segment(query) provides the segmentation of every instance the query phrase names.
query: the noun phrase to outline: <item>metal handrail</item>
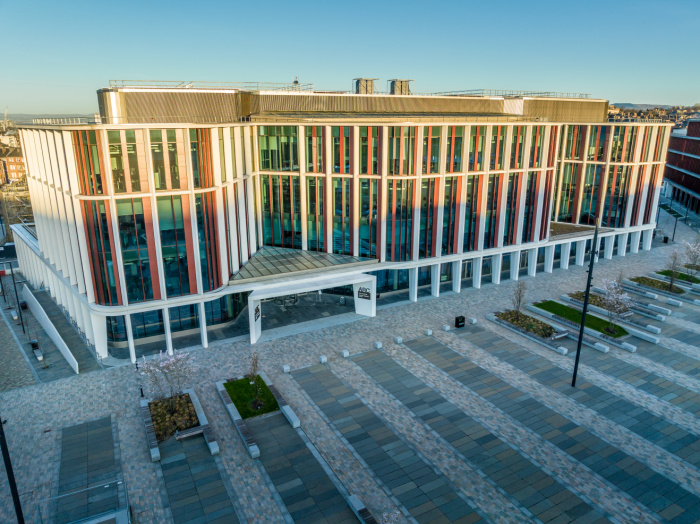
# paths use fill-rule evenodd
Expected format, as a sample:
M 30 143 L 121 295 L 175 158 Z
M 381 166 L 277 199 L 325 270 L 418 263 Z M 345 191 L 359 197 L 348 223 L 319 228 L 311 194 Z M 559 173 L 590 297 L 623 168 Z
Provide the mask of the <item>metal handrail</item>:
M 314 84 L 310 83 L 300 83 L 296 82 L 290 83 L 258 82 L 222 82 L 200 81 L 179 81 L 145 80 L 109 80 L 109 87 L 124 88 L 132 87 L 147 88 L 202 89 L 237 89 L 250 90 L 303 91 L 305 92 L 314 90 Z
M 436 95 L 451 96 L 479 96 L 484 97 L 488 96 L 517 97 L 529 96 L 536 97 L 561 98 L 568 98 L 587 99 L 591 98 L 591 94 L 585 93 L 571 93 L 561 92 L 539 91 L 505 90 L 481 89 L 474 89 L 472 90 L 465 90 L 442 92 L 435 93 Z

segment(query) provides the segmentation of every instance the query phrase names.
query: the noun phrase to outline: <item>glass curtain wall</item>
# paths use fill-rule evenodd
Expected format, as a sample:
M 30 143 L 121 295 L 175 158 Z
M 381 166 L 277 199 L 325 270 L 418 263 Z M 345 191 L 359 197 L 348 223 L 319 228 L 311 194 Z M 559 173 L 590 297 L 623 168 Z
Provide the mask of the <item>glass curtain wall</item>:
M 612 145 L 611 162 L 632 162 L 634 158 L 634 151 L 638 126 L 615 126 L 612 137 Z
M 498 219 L 499 209 L 499 202 L 503 180 L 503 175 L 489 175 L 488 178 L 486 215 L 484 243 L 484 249 L 489 249 L 497 246 Z
M 416 143 L 417 127 L 388 127 L 388 143 L 389 147 L 388 156 L 388 163 L 389 175 L 414 175 L 417 158 Z
M 655 165 L 651 167 L 651 172 L 648 186 L 647 195 L 643 220 L 643 224 L 647 225 L 651 223 L 652 217 L 653 202 L 658 182 L 659 174 L 659 165 Z
M 306 183 L 307 229 L 308 242 L 307 249 L 311 251 L 324 252 L 325 248 L 324 223 L 323 219 L 324 215 L 324 179 L 320 177 L 306 177 Z
M 549 233 L 550 213 L 552 204 L 554 188 L 554 170 L 547 170 L 545 177 L 545 185 L 544 190 L 542 211 L 540 225 L 540 240 L 544 240 L 548 237 Z M 538 189 L 535 189 L 534 198 L 537 198 Z M 537 206 L 533 203 L 533 210 L 535 210 Z
M 260 174 L 262 193 L 262 207 L 263 241 L 264 245 L 301 249 L 301 200 L 300 181 L 298 176 L 286 175 L 270 175 Z
M 565 160 L 581 160 L 581 150 L 583 147 L 583 143 L 585 139 L 585 126 L 579 125 L 568 125 L 567 135 L 564 156 Z
M 478 224 L 479 195 L 480 183 L 480 176 L 468 176 L 466 180 L 466 195 L 463 238 L 463 252 L 475 250 L 477 246 Z
M 378 231 L 377 222 L 377 213 L 378 199 L 377 195 L 378 179 L 360 179 L 360 209 L 359 232 L 359 257 L 377 257 L 377 235 Z
M 379 163 L 381 160 L 380 150 L 381 138 L 380 133 L 382 128 L 377 126 L 372 127 L 364 126 L 360 128 L 360 174 L 379 175 Z
M 110 163 L 115 193 L 125 193 L 140 192 L 142 188 L 140 173 L 145 167 L 140 165 L 137 149 L 137 134 L 138 132 L 139 145 L 143 146 L 142 130 L 112 130 L 107 132 L 108 138 L 110 157 Z M 146 191 L 148 186 L 144 185 L 143 190 Z
M 504 169 L 504 157 L 506 137 L 506 126 L 493 126 L 492 131 L 490 166 L 490 170 L 500 170 Z
M 464 127 L 458 126 L 450 126 L 447 131 L 446 154 L 446 172 L 451 173 L 455 173 L 462 172 L 463 143 Z
M 200 270 L 202 281 L 203 291 L 205 292 L 213 290 L 221 286 L 221 274 L 218 245 L 215 193 L 212 191 L 195 195 L 195 204 L 199 246 L 200 264 Z
M 457 252 L 457 219 L 458 209 L 461 187 L 461 177 L 445 177 L 444 181 L 445 185 L 443 205 L 442 242 L 441 251 L 442 255 L 453 254 Z
M 524 148 L 526 131 L 526 126 L 514 126 L 512 131 L 511 146 L 510 169 L 523 169 Z
M 469 171 L 480 171 L 484 169 L 483 160 L 485 142 L 486 126 L 471 126 L 470 137 L 469 164 Z
M 333 218 L 333 252 L 337 254 L 352 255 L 352 240 L 353 232 L 351 211 L 352 207 L 352 179 L 348 178 L 333 177 Z
M 608 174 L 608 179 L 606 195 L 603 210 L 602 226 L 607 227 L 619 228 L 624 226 L 625 216 L 628 198 L 630 166 L 610 166 Z
M 154 183 L 156 191 L 185 189 L 185 187 L 181 188 L 180 177 L 180 168 L 178 159 L 177 138 L 177 134 L 182 130 L 167 129 L 169 130 L 150 130 L 151 155 L 152 159 L 154 175 Z
M 535 225 L 535 213 L 537 205 L 537 172 L 528 172 L 527 176 L 525 193 L 524 212 L 523 225 L 521 235 L 521 243 L 525 243 L 534 241 Z
M 439 174 L 440 145 L 441 133 L 442 128 L 437 126 L 427 126 L 423 128 L 423 155 L 422 170 L 423 174 Z
M 72 135 L 77 171 L 81 195 L 99 195 L 103 194 L 103 172 L 104 174 L 102 151 L 102 145 L 99 132 L 91 131 L 71 131 Z
M 172 333 L 195 329 L 198 329 L 200 324 L 199 319 L 199 304 L 189 304 L 191 305 L 178 306 L 169 308 L 170 325 L 170 329 Z
M 523 173 L 511 173 L 508 177 L 508 184 L 506 196 L 505 219 L 505 224 L 503 236 L 503 246 L 515 244 L 516 240 L 515 236 L 517 231 L 518 209 L 518 203 Z
M 603 162 L 607 159 L 605 157 L 606 147 L 606 140 L 609 128 L 609 126 L 597 125 L 591 127 L 591 136 L 589 141 L 588 156 L 589 161 Z
M 157 197 L 157 208 L 160 233 L 166 294 L 169 297 L 181 296 L 196 292 L 196 280 L 194 276 L 194 265 L 190 267 L 188 253 L 191 252 L 193 243 L 192 236 L 188 195 L 169 196 Z
M 544 139 L 545 126 L 533 126 L 532 131 L 530 151 L 530 155 L 529 168 L 538 168 L 542 167 L 542 147 Z
M 141 302 L 160 298 L 160 285 L 158 279 L 157 265 L 151 272 L 154 263 L 155 247 L 153 241 L 152 219 L 151 215 L 146 217 L 144 211 L 149 215 L 151 210 L 146 199 L 146 207 L 141 199 L 124 199 L 116 201 L 116 205 L 126 291 L 129 303 Z
M 582 203 L 579 218 L 578 224 L 595 225 L 595 219 L 597 215 L 598 197 L 600 190 L 601 177 L 605 166 L 592 164 L 587 166 L 583 187 Z
M 563 169 L 559 209 L 557 216 L 557 221 L 571 223 L 575 223 L 574 213 L 576 194 L 576 188 L 579 168 L 577 164 L 569 163 L 565 163 Z
M 332 130 L 332 162 L 334 173 L 345 174 L 351 173 L 352 151 L 352 128 L 347 126 L 335 126 L 331 128 Z
M 258 126 L 258 135 L 260 166 L 262 171 L 299 171 L 298 156 L 298 128 L 295 126 Z
M 434 225 L 437 203 L 437 183 L 435 177 L 421 180 L 421 206 L 420 223 L 419 246 L 419 259 L 434 257 L 435 255 L 434 245 L 435 239 Z
M 412 259 L 412 231 L 414 188 L 414 180 L 389 179 L 388 184 L 388 203 L 389 211 L 386 223 L 387 231 L 386 258 L 390 261 L 406 261 Z
M 114 253 L 115 255 L 114 240 L 112 232 L 110 211 L 106 201 L 102 200 L 92 201 L 83 201 L 83 209 L 85 220 L 86 236 L 88 241 L 91 270 L 95 292 L 95 301 L 101 305 L 122 305 L 122 300 L 118 274 L 115 266 Z
M 214 186 L 214 180 L 212 162 L 211 129 L 190 129 L 190 146 L 194 188 L 209 188 Z

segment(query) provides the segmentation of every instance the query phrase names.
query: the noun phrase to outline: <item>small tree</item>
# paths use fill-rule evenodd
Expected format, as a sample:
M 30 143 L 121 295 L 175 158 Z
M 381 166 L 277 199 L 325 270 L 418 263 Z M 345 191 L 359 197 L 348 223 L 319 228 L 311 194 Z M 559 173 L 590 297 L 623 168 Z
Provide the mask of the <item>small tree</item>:
M 693 243 L 686 242 L 685 257 L 687 262 L 687 266 L 693 276 L 695 276 L 700 268 L 700 239 L 696 239 Z
M 527 289 L 527 286 L 525 282 L 521 280 L 519 280 L 513 289 L 513 295 L 511 298 L 513 308 L 516 312 L 520 313 L 522 309 Z
M 379 520 L 379 524 L 399 524 L 401 516 L 401 512 L 397 509 L 390 512 L 384 512 Z
M 631 303 L 630 297 L 618 283 L 617 281 L 605 279 L 602 282 L 602 287 L 605 291 L 605 295 L 601 299 L 603 308 L 607 311 L 609 325 L 606 329 L 612 334 L 616 334 L 615 322 L 620 316 L 628 311 Z
M 172 410 L 175 410 L 175 398 L 181 394 L 187 382 L 192 377 L 191 356 L 188 352 L 179 352 L 174 350 L 173 355 L 169 355 L 160 351 L 157 357 L 147 361 L 143 356 L 143 361 L 140 371 L 141 375 L 145 377 L 156 397 L 168 399 Z
M 682 255 L 676 250 L 674 250 L 669 257 L 666 264 L 666 268 L 669 272 L 669 290 L 672 290 L 678 273 L 682 264 Z
M 258 410 L 264 406 L 264 402 L 259 399 L 260 388 L 258 383 L 259 365 L 259 357 L 257 352 L 254 352 L 251 357 L 251 361 L 250 370 L 248 374 L 248 377 L 250 384 L 253 388 L 253 393 L 254 397 L 250 404 L 253 409 Z

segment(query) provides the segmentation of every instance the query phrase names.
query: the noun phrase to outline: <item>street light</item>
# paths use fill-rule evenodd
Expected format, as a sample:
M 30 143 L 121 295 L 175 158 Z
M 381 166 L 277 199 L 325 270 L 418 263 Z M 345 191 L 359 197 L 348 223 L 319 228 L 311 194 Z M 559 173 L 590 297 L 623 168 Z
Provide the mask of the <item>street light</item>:
M 17 301 L 17 307 L 19 314 L 20 321 L 22 326 L 23 333 L 27 334 L 25 328 L 23 321 L 22 309 L 20 303 L 17 290 L 16 283 L 13 270 L 12 263 L 8 263 L 10 264 L 10 270 L 12 278 L 15 293 Z M 25 282 L 24 280 L 19 282 L 21 283 Z M 8 264 L 7 262 L 4 264 Z
M 575 388 L 582 344 L 586 317 L 589 301 L 590 290 L 592 282 L 593 269 L 597 252 L 597 246 L 599 222 L 600 220 L 596 218 L 595 230 L 591 250 L 587 282 L 584 299 L 579 336 L 578 340 L 571 387 Z
M 19 524 L 24 524 L 24 518 L 19 495 L 16 484 L 13 470 L 4 432 L 4 422 L 0 416 L 0 446 L 12 497 L 18 523 Z

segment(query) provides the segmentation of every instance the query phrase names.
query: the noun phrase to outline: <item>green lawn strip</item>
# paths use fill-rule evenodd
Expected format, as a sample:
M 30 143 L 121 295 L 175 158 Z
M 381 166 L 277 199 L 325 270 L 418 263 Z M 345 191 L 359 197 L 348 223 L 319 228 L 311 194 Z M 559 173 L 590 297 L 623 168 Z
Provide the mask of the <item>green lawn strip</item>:
M 256 376 L 256 381 L 259 386 L 259 398 L 264 402 L 264 406 L 258 410 L 252 410 L 250 403 L 254 397 L 254 387 L 250 382 L 248 377 L 234 381 L 225 382 L 224 386 L 242 418 L 244 419 L 260 415 L 274 411 L 278 409 L 278 404 L 274 397 L 260 376 Z
M 552 301 L 546 301 L 534 304 L 537 307 L 580 325 L 581 321 L 582 313 L 574 308 Z M 614 335 L 607 332 L 605 328 L 611 324 L 606 320 L 587 313 L 585 326 L 602 333 L 613 338 L 618 338 L 629 334 L 627 331 L 619 325 L 613 324 L 616 331 Z
M 660 207 L 673 216 L 679 218 L 683 218 L 684 216 L 676 211 L 666 204 L 662 204 L 658 207 Z
M 672 272 L 671 270 L 662 270 L 655 273 L 671 278 L 673 273 L 675 273 L 675 277 L 676 279 L 695 284 L 700 283 L 700 279 L 694 277 L 686 273 L 677 272 Z
M 685 293 L 685 291 L 675 285 L 671 287 L 668 282 L 666 282 L 648 277 L 642 276 L 638 276 L 630 279 L 630 280 L 639 284 L 666 292 L 670 292 L 674 294 L 681 295 Z

